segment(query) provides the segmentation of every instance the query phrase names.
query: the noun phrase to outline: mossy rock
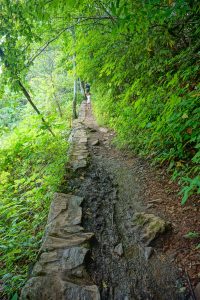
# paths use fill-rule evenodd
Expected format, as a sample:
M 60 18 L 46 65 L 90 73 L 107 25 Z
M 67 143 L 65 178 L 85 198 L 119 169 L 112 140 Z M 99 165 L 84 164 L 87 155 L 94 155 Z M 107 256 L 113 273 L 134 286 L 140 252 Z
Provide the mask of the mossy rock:
M 134 216 L 133 222 L 136 226 L 136 229 L 139 236 L 140 241 L 141 241 L 146 245 L 148 245 L 156 238 L 161 234 L 163 234 L 170 227 L 170 223 L 159 217 L 154 215 L 155 214 L 150 214 L 143 212 L 139 213 L 135 213 Z

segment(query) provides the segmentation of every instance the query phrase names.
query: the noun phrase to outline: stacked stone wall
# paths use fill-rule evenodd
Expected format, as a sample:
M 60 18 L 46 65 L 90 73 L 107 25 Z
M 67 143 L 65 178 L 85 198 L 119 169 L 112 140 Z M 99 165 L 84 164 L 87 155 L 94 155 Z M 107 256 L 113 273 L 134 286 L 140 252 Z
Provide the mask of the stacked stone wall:
M 34 267 L 30 278 L 24 287 L 21 294 L 21 300 L 80 300 L 84 299 L 91 300 L 100 300 L 100 295 L 97 286 L 92 283 L 90 277 L 87 273 L 84 262 L 89 250 L 90 246 L 89 242 L 93 235 L 91 232 L 85 232 L 83 227 L 81 226 L 82 212 L 81 204 L 84 199 L 72 194 L 55 193 L 50 209 L 44 236 L 38 259 Z M 79 118 L 73 122 L 72 132 L 70 138 L 71 147 L 70 148 L 69 167 L 73 172 L 77 172 L 78 170 L 87 166 L 88 158 L 87 135 L 85 127 L 83 123 L 85 116 L 85 103 L 83 103 L 80 109 Z

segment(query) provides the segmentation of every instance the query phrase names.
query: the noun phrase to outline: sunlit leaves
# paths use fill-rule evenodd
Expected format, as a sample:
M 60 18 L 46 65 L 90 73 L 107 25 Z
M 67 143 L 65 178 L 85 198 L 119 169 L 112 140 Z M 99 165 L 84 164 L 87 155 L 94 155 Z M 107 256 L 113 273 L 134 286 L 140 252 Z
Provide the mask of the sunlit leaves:
M 38 122 L 37 118 L 29 116 L 29 121 L 21 122 L 16 129 L 5 138 L 0 153 L 0 226 L 0 242 L 1 246 L 0 250 L 1 254 L 0 262 L 3 266 L 0 272 L 5 284 L 5 290 L 9 293 L 15 291 L 23 284 L 27 274 L 27 265 L 35 260 L 42 236 L 42 231 L 45 224 L 52 195 L 57 190 L 63 175 L 65 162 L 67 158 L 63 153 L 66 153 L 67 143 L 58 132 L 65 128 L 63 122 L 57 129 L 57 137 L 55 140 L 46 133 L 40 134 L 38 127 Z M 33 124 L 30 130 L 29 123 Z M 6 278 L 6 274 L 10 274 Z
M 82 40 L 83 34 L 80 30 L 78 45 L 78 68 L 80 75 L 94 82 L 94 85 L 98 91 L 98 99 L 95 110 L 102 123 L 103 118 L 118 132 L 118 144 L 130 147 L 141 154 L 152 156 L 157 162 L 171 165 L 170 170 L 173 174 L 173 178 L 187 178 L 193 181 L 183 191 L 184 195 L 183 202 L 187 200 L 189 195 L 197 193 L 196 176 L 199 172 L 199 123 L 199 95 L 198 74 L 199 70 L 198 43 L 198 32 L 197 27 L 199 23 L 198 16 L 199 12 L 197 2 L 191 3 L 184 1 L 151 1 L 144 3 L 140 1 L 103 1 L 108 11 L 115 21 L 98 28 L 89 29 Z M 88 54 L 93 53 L 92 58 Z

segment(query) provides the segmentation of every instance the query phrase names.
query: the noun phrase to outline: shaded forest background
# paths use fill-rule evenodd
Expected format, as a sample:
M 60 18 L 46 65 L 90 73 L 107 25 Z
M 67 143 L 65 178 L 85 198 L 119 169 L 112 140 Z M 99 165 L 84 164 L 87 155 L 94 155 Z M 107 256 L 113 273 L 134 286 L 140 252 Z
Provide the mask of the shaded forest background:
M 94 111 L 99 122 L 112 128 L 117 132 L 116 143 L 119 147 L 128 148 L 135 153 L 148 158 L 154 163 L 165 167 L 175 181 L 179 181 L 183 204 L 190 200 L 189 196 L 200 194 L 200 136 L 199 132 L 200 112 L 199 56 L 200 52 L 200 4 L 198 0 L 168 0 L 134 1 L 117 0 L 113 1 L 43 0 L 0 0 L 0 58 L 1 62 L 0 87 L 0 198 L 0 249 L 2 253 L 0 260 L 2 283 L 2 294 L 15 295 L 26 279 L 30 263 L 34 262 L 40 244 L 49 206 L 53 193 L 59 189 L 64 179 L 64 169 L 67 159 L 67 138 L 71 122 L 72 108 L 79 103 L 82 97 L 79 93 L 74 95 L 73 91 L 80 90 L 80 82 L 89 82 L 91 86 Z

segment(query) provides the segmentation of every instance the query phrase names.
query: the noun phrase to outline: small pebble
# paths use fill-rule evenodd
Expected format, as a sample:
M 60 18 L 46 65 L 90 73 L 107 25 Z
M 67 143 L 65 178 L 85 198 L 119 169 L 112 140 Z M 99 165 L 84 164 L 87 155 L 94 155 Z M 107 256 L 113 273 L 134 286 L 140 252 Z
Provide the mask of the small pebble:
M 122 243 L 118 244 L 114 249 L 114 251 L 117 255 L 122 256 L 123 252 L 123 248 Z
M 144 252 L 145 259 L 148 260 L 151 256 L 153 253 L 153 247 L 145 247 Z

